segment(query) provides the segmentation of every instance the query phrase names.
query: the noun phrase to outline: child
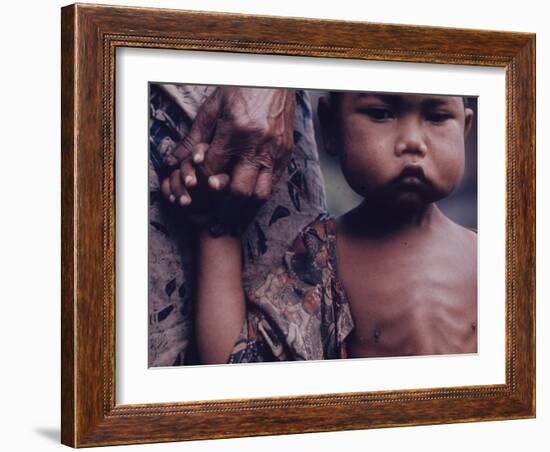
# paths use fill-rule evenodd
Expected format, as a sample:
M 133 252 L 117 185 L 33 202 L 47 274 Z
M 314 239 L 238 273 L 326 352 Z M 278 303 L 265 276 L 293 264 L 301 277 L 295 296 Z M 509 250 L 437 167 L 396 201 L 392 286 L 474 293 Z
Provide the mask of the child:
M 465 138 L 471 126 L 472 114 L 460 97 L 355 93 L 335 93 L 319 102 L 319 115 L 328 151 L 339 155 L 342 171 L 350 187 L 365 199 L 356 208 L 336 219 L 324 215 L 300 232 L 279 268 L 270 273 L 263 284 L 245 297 L 241 281 L 241 245 L 239 236 L 227 235 L 215 238 L 202 226 L 198 225 L 198 300 L 196 326 L 199 353 L 204 363 L 240 362 L 469 353 L 477 352 L 477 249 L 476 234 L 454 223 L 439 210 L 435 202 L 449 195 L 463 176 Z M 220 183 L 211 181 L 211 187 L 222 188 Z

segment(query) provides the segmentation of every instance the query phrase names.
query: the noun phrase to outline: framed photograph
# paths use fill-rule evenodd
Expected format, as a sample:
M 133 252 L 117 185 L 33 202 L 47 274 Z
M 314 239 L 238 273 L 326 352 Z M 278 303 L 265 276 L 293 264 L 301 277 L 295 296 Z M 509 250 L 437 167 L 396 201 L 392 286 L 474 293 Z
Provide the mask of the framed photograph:
M 526 418 L 535 417 L 535 38 L 534 34 L 76 4 L 62 8 L 62 443 L 80 447 Z

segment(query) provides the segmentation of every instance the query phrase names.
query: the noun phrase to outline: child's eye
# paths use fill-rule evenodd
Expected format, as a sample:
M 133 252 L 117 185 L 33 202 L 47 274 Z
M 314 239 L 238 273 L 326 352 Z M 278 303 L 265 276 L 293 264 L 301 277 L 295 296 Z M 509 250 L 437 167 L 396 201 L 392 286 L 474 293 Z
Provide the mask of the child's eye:
M 431 112 L 426 115 L 426 120 L 433 123 L 442 123 L 451 118 L 452 118 L 452 115 L 448 113 L 438 112 Z
M 364 111 L 368 117 L 375 121 L 383 121 L 395 118 L 395 115 L 393 111 L 387 108 L 381 107 L 368 107 Z

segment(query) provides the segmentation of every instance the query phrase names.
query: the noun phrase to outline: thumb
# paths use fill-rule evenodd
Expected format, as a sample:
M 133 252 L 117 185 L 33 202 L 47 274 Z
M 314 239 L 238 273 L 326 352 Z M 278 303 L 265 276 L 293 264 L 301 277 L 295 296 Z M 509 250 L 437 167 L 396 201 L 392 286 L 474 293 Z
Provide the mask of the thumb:
M 215 129 L 217 120 L 219 116 L 222 104 L 221 97 L 217 88 L 203 103 L 199 108 L 188 133 L 174 149 L 171 154 L 165 158 L 165 163 L 171 166 L 177 165 L 182 161 L 192 155 L 194 146 L 199 143 L 210 142 L 213 133 Z

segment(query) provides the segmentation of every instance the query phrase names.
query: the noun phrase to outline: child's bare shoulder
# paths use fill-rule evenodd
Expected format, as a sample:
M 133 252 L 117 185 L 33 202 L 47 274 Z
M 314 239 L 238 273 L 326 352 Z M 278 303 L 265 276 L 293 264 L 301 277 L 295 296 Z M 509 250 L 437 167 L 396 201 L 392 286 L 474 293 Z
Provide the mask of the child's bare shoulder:
M 444 239 L 457 255 L 461 255 L 471 257 L 475 257 L 477 254 L 477 230 L 467 228 L 449 220 L 449 223 L 444 232 Z
M 456 238 L 468 244 L 473 245 L 477 245 L 477 230 L 465 227 L 456 223 L 453 223 L 455 231 Z

